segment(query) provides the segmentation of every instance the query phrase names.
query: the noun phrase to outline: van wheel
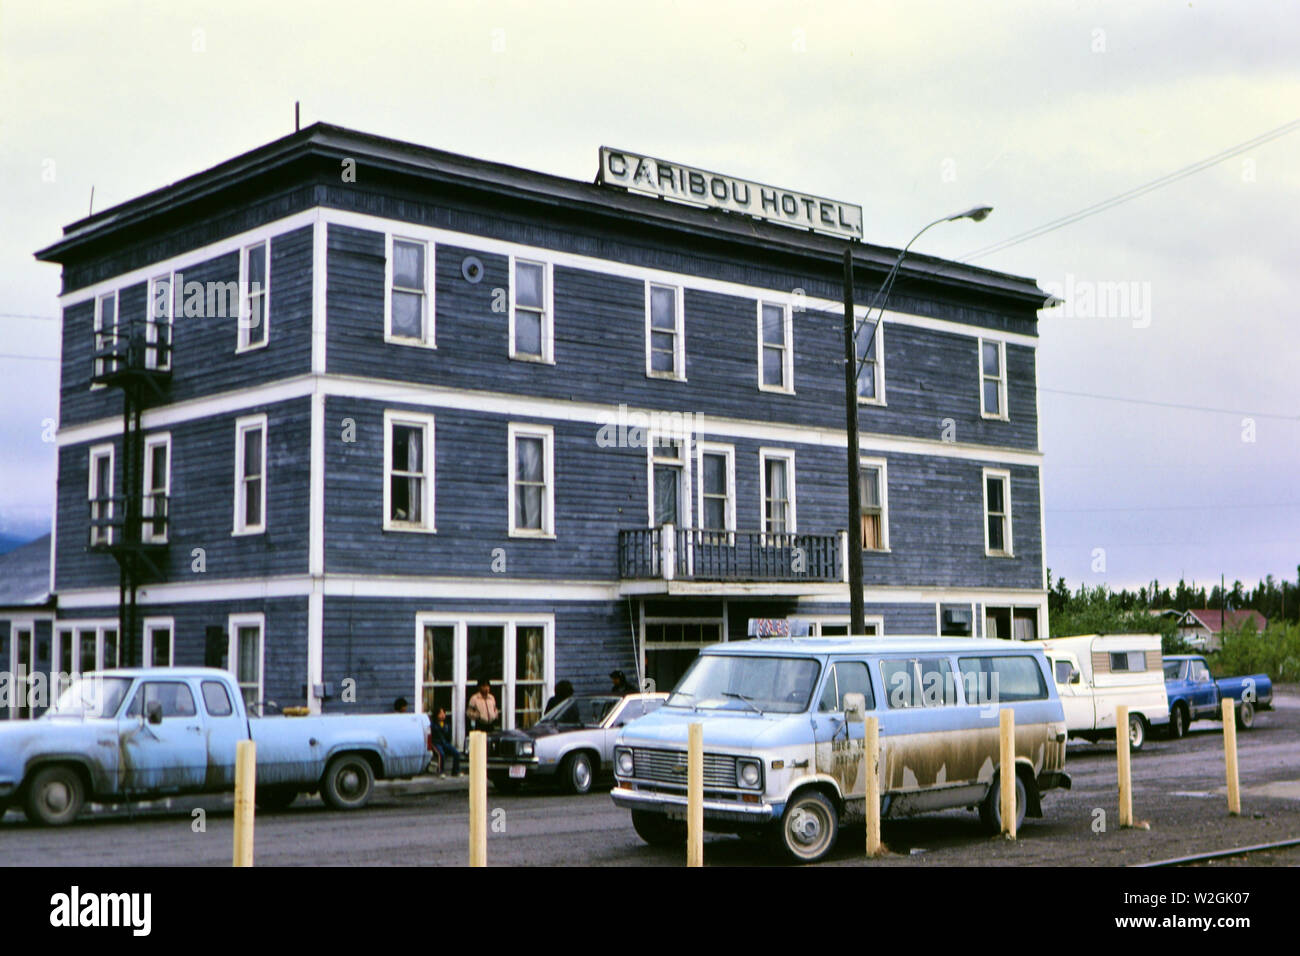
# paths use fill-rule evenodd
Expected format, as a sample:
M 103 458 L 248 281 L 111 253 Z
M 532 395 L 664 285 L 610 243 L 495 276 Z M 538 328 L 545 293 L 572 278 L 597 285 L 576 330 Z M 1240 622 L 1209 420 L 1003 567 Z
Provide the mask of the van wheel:
M 29 821 L 36 825 L 61 826 L 73 822 L 84 804 L 85 790 L 82 780 L 77 771 L 68 766 L 52 766 L 38 770 L 27 785 L 24 802 L 24 811 Z
M 641 810 L 632 810 L 631 814 L 633 827 L 638 836 L 648 845 L 658 847 L 682 846 L 686 840 L 686 824 L 668 820 L 664 814 Z
M 588 794 L 593 786 L 594 772 L 589 753 L 579 752 L 568 755 L 561 768 L 562 780 L 566 790 L 573 794 Z
M 1179 739 L 1187 733 L 1188 724 L 1186 708 L 1180 703 L 1175 706 L 1170 715 L 1169 729 L 1168 731 L 1170 739 Z
M 1253 725 L 1255 717 L 1255 709 L 1253 703 L 1243 700 L 1237 709 L 1236 720 L 1238 727 L 1242 729 L 1250 729 Z
M 1129 746 L 1132 751 L 1140 751 L 1146 739 L 1146 726 L 1144 718 L 1139 714 L 1130 714 L 1128 718 L 1128 728 Z
M 987 830 L 994 834 L 1002 833 L 1001 798 L 1000 776 L 995 774 L 992 784 L 979 809 L 980 819 Z M 1026 816 L 1027 803 L 1027 791 L 1022 777 L 1017 773 L 1015 783 L 1016 830 L 1018 834 Z
M 836 810 L 827 798 L 817 791 L 805 791 L 793 798 L 787 805 L 777 832 L 779 845 L 783 852 L 796 862 L 809 863 L 819 861 L 831 852 L 836 842 L 838 834 L 838 820 Z
M 325 803 L 334 809 L 341 810 L 359 809 L 368 803 L 373 792 L 374 776 L 369 762 L 362 756 L 355 754 L 345 754 L 334 758 L 328 765 L 321 783 L 321 796 Z

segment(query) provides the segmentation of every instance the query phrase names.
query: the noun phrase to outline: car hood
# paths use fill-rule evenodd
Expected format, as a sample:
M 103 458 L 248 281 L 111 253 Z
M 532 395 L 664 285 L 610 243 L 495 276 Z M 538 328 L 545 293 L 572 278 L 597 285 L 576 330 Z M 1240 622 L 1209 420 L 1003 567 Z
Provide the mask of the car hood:
M 782 714 L 696 710 L 690 708 L 665 706 L 630 723 L 617 740 L 617 744 L 633 746 L 664 746 L 685 749 L 690 725 L 697 722 L 703 724 L 703 740 L 705 748 L 729 748 L 741 750 L 800 742 L 811 739 L 808 714 Z

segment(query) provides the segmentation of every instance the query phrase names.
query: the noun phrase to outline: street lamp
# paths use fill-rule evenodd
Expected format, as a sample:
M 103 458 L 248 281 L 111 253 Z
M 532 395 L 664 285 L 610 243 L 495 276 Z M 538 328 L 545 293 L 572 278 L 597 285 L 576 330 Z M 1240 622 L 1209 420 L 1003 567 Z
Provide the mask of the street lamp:
M 861 360 L 857 355 L 856 342 L 860 328 L 871 318 L 871 312 L 879 307 L 879 312 L 870 332 L 872 341 L 900 267 L 910 247 L 926 231 L 939 223 L 968 219 L 979 223 L 992 212 L 992 206 L 978 206 L 959 213 L 934 220 L 916 233 L 902 249 L 872 300 L 862 323 L 856 323 L 854 317 L 852 244 L 846 247 L 843 258 L 844 278 L 844 329 L 846 424 L 848 435 L 849 503 L 848 547 L 848 575 L 850 587 L 851 620 L 850 633 L 856 635 L 865 634 L 865 615 L 862 558 L 859 425 L 857 381 L 865 354 Z

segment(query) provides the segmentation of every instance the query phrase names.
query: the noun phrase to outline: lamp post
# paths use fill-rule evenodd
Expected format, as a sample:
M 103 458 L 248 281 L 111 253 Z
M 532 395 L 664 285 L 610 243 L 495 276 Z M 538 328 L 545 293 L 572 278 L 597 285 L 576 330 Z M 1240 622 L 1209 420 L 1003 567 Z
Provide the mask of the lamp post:
M 848 571 L 851 611 L 850 633 L 856 635 L 865 634 L 865 616 L 862 555 L 859 418 L 857 381 L 865 355 L 859 359 L 856 347 L 858 333 L 871 317 L 871 312 L 879 307 L 879 312 L 870 332 L 872 340 L 902 262 L 913 243 L 933 225 L 967 218 L 979 223 L 993 211 L 991 206 L 978 206 L 960 213 L 934 220 L 916 233 L 902 249 L 873 299 L 861 324 L 855 322 L 854 314 L 853 245 L 846 246 L 843 258 L 844 284 L 844 332 L 846 424 L 848 437 L 849 505 L 848 544 Z

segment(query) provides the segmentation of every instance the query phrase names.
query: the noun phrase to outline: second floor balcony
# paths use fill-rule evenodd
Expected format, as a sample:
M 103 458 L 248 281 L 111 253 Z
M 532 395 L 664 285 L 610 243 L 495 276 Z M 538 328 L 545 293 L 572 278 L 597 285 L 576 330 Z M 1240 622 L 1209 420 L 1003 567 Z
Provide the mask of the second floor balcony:
M 93 337 L 91 383 L 99 385 L 118 386 L 130 381 L 148 381 L 158 386 L 171 375 L 172 331 L 171 324 L 165 319 L 136 318 L 121 320 L 109 327 L 94 330 Z
M 619 532 L 619 575 L 626 593 L 685 592 L 692 591 L 780 594 L 814 593 L 836 588 L 844 583 L 846 536 L 842 533 L 816 534 L 702 530 L 664 525 L 657 528 L 623 530 Z
M 169 527 L 169 497 L 164 492 L 147 493 L 134 502 L 124 496 L 105 496 L 89 499 L 88 545 L 92 551 L 104 551 L 117 555 L 133 553 L 147 556 L 163 552 L 167 548 Z

